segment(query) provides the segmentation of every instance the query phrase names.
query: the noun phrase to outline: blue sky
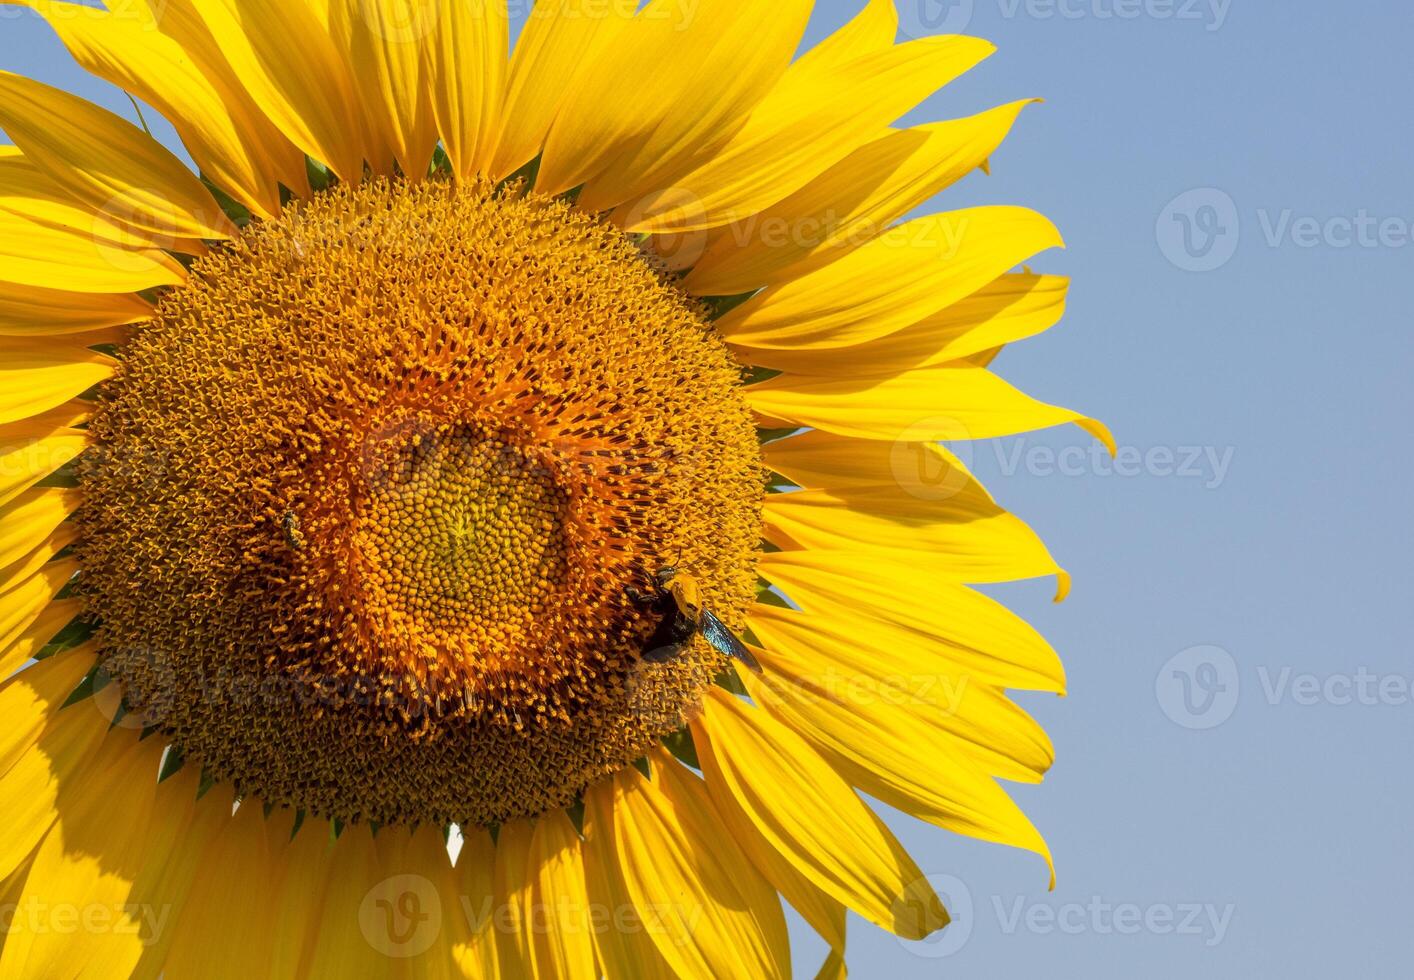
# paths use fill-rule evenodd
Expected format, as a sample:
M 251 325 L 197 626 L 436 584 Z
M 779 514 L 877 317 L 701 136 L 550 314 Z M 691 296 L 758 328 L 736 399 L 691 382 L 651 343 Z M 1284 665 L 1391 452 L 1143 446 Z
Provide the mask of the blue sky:
M 928 208 L 1012 202 L 1037 208 L 1057 222 L 1070 246 L 1033 264 L 1074 277 L 1069 314 L 1058 329 L 1003 354 L 998 371 L 1028 391 L 1105 419 L 1123 448 L 1118 461 L 1094 456 L 1078 430 L 1059 430 L 971 448 L 971 462 L 1001 501 L 1040 529 L 1077 582 L 1070 600 L 1054 606 L 1048 582 L 996 590 L 1046 632 L 1067 660 L 1070 697 L 1026 699 L 1055 739 L 1058 762 L 1044 785 L 1016 790 L 1055 851 L 1060 884 L 1048 893 L 1044 866 L 1034 857 L 953 837 L 893 813 L 889 822 L 952 901 L 958 922 L 932 943 L 911 947 L 857 921 L 851 925 L 853 976 L 872 977 L 1395 977 L 1408 975 L 1407 918 L 1414 790 L 1407 773 L 1414 718 L 1409 490 L 1414 239 L 1407 95 L 1414 15 L 1400 0 L 1335 5 L 1307 0 L 899 0 L 907 32 L 965 31 L 994 40 L 999 54 L 932 100 L 908 121 L 953 117 L 1029 95 L 1048 100 L 1027 110 L 987 176 L 973 175 Z M 0 68 L 38 77 L 130 115 L 125 98 L 80 73 L 31 14 L 0 6 Z M 840 24 L 856 3 L 820 2 L 811 40 Z M 812 976 L 819 951 L 808 938 L 799 945 L 800 973 Z

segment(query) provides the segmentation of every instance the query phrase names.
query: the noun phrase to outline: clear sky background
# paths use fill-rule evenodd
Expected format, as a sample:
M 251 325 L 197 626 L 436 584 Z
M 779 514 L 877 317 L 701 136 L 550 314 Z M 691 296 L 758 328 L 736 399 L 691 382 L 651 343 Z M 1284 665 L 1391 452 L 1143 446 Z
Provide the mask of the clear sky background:
M 954 837 L 893 813 L 888 820 L 951 901 L 957 922 L 930 944 L 908 945 L 855 920 L 851 923 L 853 977 L 1407 978 L 1414 792 L 1409 753 L 1414 725 L 1411 577 L 1411 312 L 1414 308 L 1414 212 L 1408 96 L 1414 59 L 1414 12 L 1404 0 L 899 0 L 907 33 L 969 32 L 995 41 L 1000 53 L 927 104 L 910 122 L 962 115 L 1021 97 L 1041 96 L 994 159 L 993 176 L 972 176 L 927 209 L 997 203 L 1028 204 L 1053 218 L 1070 247 L 1037 259 L 1036 269 L 1073 276 L 1070 312 L 1058 329 L 1003 354 L 997 369 L 1027 391 L 1104 418 L 1124 448 L 1118 464 L 1094 456 L 1079 430 L 1060 430 L 972 448 L 971 462 L 1000 500 L 1038 528 L 1077 581 L 1070 601 L 1055 607 L 1048 582 L 998 590 L 1051 637 L 1069 666 L 1070 697 L 1025 699 L 1054 737 L 1058 762 L 1045 784 L 1016 791 L 1055 851 L 1060 883 L 1047 893 L 1045 866 L 1035 857 Z M 82 74 L 34 15 L 0 6 L 0 68 L 38 77 L 130 115 L 126 98 Z M 822 0 L 809 40 L 838 26 L 861 1 Z M 801 975 L 812 976 L 821 950 L 804 936 L 796 952 Z

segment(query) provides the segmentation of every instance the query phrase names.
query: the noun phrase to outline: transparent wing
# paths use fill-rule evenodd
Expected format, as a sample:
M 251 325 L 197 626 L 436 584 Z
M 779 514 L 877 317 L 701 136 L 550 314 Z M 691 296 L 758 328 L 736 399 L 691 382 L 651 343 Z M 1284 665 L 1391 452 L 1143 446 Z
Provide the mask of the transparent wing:
M 709 610 L 703 610 L 701 614 L 700 629 L 704 637 L 720 652 L 741 662 L 754 672 L 761 673 L 761 668 L 756 659 L 736 635 Z

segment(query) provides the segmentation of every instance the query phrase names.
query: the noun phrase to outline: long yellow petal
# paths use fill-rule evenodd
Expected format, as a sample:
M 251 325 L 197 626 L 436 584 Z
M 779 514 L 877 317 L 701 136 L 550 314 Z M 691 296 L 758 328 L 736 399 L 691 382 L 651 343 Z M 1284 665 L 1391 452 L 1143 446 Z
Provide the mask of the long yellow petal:
M 463 829 L 463 843 L 455 867 L 457 883 L 458 913 L 457 931 L 452 940 L 455 956 L 462 975 L 473 980 L 497 980 L 500 974 L 497 961 L 495 902 L 493 875 L 496 849 L 489 833 L 484 829 L 469 827 Z
M 0 282 L 0 336 L 43 336 L 87 332 L 135 323 L 148 319 L 152 312 L 151 304 L 134 294 L 85 293 Z
M 106 214 L 95 211 L 66 191 L 15 147 L 0 147 L 0 209 L 36 223 L 99 239 L 117 252 L 174 245 L 170 235 L 151 235 L 119 224 Z
M 590 980 L 596 976 L 592 924 L 579 835 L 563 810 L 554 810 L 537 821 L 529 852 L 527 922 L 530 973 L 539 980 Z
M 839 259 L 842 255 L 886 233 L 893 223 L 953 183 L 980 167 L 1002 142 L 1027 100 L 966 118 L 891 133 L 861 147 L 793 195 L 721 235 L 694 266 L 683 287 L 699 295 L 734 295 L 799 276 Z
M 79 455 L 87 445 L 88 437 L 83 431 L 69 428 L 75 413 L 61 408 L 40 416 L 0 427 L 0 506 L 4 506 L 39 480 L 53 473 Z
M 60 707 L 93 663 L 92 652 L 74 650 L 28 668 L 6 682 L 0 701 L 19 713 L 6 712 L 6 732 L 0 740 L 0 761 L 5 762 L 0 779 L 0 805 L 6 814 L 7 832 L 0 839 L 0 880 L 7 876 L 34 850 L 57 818 L 56 805 L 61 787 L 68 784 L 79 770 L 89 764 L 109 728 L 109 720 L 86 704 Z
M 103 749 L 106 758 L 82 779 L 62 785 L 57 803 L 58 820 L 38 848 L 19 903 L 21 913 L 12 918 L 0 960 L 0 973 L 9 976 L 79 977 L 96 975 L 128 976 L 142 956 L 144 946 L 157 938 L 163 926 L 161 908 L 145 909 L 127 899 L 151 851 L 149 833 L 158 788 L 157 775 L 163 747 L 156 739 L 141 742 L 133 732 L 111 735 Z M 56 916 L 60 908 L 82 909 L 86 928 L 68 929 Z
M 390 164 L 395 160 L 405 176 L 416 180 L 426 173 L 437 139 L 430 92 L 424 76 L 423 49 L 436 29 L 438 11 L 421 0 L 334 0 L 331 6 L 332 35 L 347 45 L 353 83 L 368 123 L 372 147 L 380 148 L 377 154 L 368 153 L 375 172 L 390 173 Z
M 324 910 L 330 873 L 329 862 L 334 850 L 333 827 L 323 818 L 307 816 L 291 839 L 284 841 L 275 907 L 275 931 L 272 939 L 271 976 L 307 977 L 318 939 L 319 922 Z
M 932 93 L 982 60 L 994 50 L 991 45 L 975 39 L 955 36 L 921 39 L 862 56 L 827 70 L 810 70 L 804 59 L 788 72 L 774 90 L 759 104 L 744 127 L 717 154 L 677 182 L 678 193 L 636 209 L 627 224 L 629 232 L 678 233 L 703 230 L 747 218 L 788 197 L 861 146 L 875 139 L 887 126 Z
M 111 358 L 82 347 L 22 340 L 0 340 L 0 424 L 7 424 L 43 414 L 73 399 L 113 374 L 116 364 Z
M 0 731 L 0 777 L 4 776 L 32 750 L 50 724 L 64 714 L 60 708 L 96 662 L 96 647 L 90 646 L 64 652 L 36 663 L 0 682 L 0 708 L 8 722 Z M 74 712 L 70 717 L 76 718 L 83 712 Z
M 0 210 L 0 262 L 6 282 L 29 288 L 94 293 L 123 293 L 179 284 L 185 281 L 185 274 L 180 265 L 163 253 L 150 249 L 131 249 L 94 235 L 41 223 L 6 210 Z
M 766 653 L 762 664 L 774 673 L 788 676 L 801 690 L 855 707 L 862 712 L 897 711 L 915 714 L 949 742 L 952 750 L 965 754 L 991 775 L 1022 782 L 1039 782 L 1054 762 L 1053 746 L 1041 727 L 1001 691 L 968 673 L 938 646 L 915 641 L 904 631 L 886 628 L 863 634 L 850 628 L 855 624 L 820 614 L 757 606 L 747 620 Z
M 264 153 L 276 149 L 250 142 L 258 131 L 239 100 L 228 100 L 207 78 L 190 54 L 178 43 L 158 30 L 154 22 L 134 17 L 132 11 L 108 12 L 45 0 L 0 0 L 30 7 L 45 17 L 78 63 L 89 72 L 149 103 L 171 122 L 203 174 L 255 213 L 270 218 L 280 210 L 278 168 L 271 168 Z
M 780 547 L 826 550 L 863 550 L 873 548 L 910 555 L 916 560 L 931 560 L 937 570 L 952 575 L 955 582 L 977 584 L 1033 578 L 1061 574 L 1061 570 L 1038 537 L 1025 523 L 980 495 L 959 493 L 939 499 L 915 496 L 892 484 L 834 492 L 817 490 L 769 495 L 763 512 L 767 539 Z
M 78 508 L 81 498 L 77 491 L 53 488 L 40 488 L 26 491 L 11 502 L 0 507 L 0 575 L 8 575 L 11 567 L 40 545 Z
M 802 55 L 793 67 L 794 71 L 806 74 L 816 73 L 824 75 L 862 56 L 886 50 L 894 45 L 898 32 L 898 15 L 895 0 L 868 0 L 866 6 L 844 26 Z
M 1050 861 L 1049 849 L 1036 829 L 999 785 L 968 758 L 945 751 L 936 731 L 913 714 L 891 711 L 864 712 L 800 688 L 784 677 L 751 675 L 745 679 L 753 700 L 812 744 L 851 784 L 883 802 L 942 827 L 968 836 L 1030 850 Z
M 454 959 L 461 913 L 452 866 L 440 827 L 423 825 L 413 831 L 403 827 L 380 828 L 375 842 L 379 860 L 379 881 L 363 895 L 359 907 L 363 934 L 376 952 L 390 959 L 394 976 L 411 980 L 447 980 L 461 976 Z
M 130 980 L 158 980 L 175 931 L 169 925 L 183 907 L 197 877 L 209 871 L 201 863 L 215 826 L 197 819 L 200 768 L 192 764 L 158 785 L 148 825 L 132 829 L 143 836 L 145 848 L 140 868 L 127 896 L 128 903 L 137 910 L 144 925 L 139 934 L 143 940 L 143 951 L 130 976 Z
M 782 977 L 790 975 L 788 938 L 777 893 L 748 862 L 723 825 L 703 783 L 664 752 L 652 755 L 654 778 L 650 781 L 630 766 L 614 776 L 613 831 L 625 890 L 641 915 L 654 917 L 647 929 L 661 956 L 678 975 L 688 977 Z
M 110 8 L 124 16 L 135 15 L 145 30 L 155 30 L 174 41 L 199 70 L 206 81 L 230 112 L 246 155 L 250 157 L 263 174 L 269 174 L 300 197 L 309 194 L 308 174 L 304 152 L 286 137 L 264 111 L 248 89 L 244 79 L 231 64 L 197 7 L 204 0 L 133 0 L 120 8 L 110 4 Z M 145 15 L 136 15 L 132 6 L 145 7 Z
M 579 168 L 579 176 L 592 178 L 578 199 L 579 206 L 592 211 L 607 210 L 625 201 L 635 201 L 675 183 L 678 177 L 726 143 L 745 123 L 749 114 L 785 74 L 802 37 L 813 5 L 809 0 L 779 0 L 765 7 L 732 0 L 708 0 L 697 5 L 689 16 L 679 0 L 650 3 L 634 22 L 645 27 L 646 52 L 635 52 L 630 44 L 618 45 L 593 73 L 606 84 L 604 92 L 568 106 L 549 136 L 544 167 L 562 162 L 576 151 L 552 156 L 565 129 L 577 133 L 585 150 L 594 150 L 609 167 L 596 175 L 593 166 Z M 599 135 L 617 126 L 627 135 L 622 154 L 612 159 L 617 142 Z M 654 81 L 646 87 L 640 82 L 645 75 Z M 661 61 L 653 67 L 643 55 Z
M 870 548 L 844 552 L 816 551 L 779 552 L 761 556 L 760 573 L 803 609 L 834 621 L 864 637 L 879 629 L 906 649 L 919 648 L 957 663 L 960 669 L 986 683 L 1009 689 L 1064 692 L 1066 674 L 1053 648 L 1026 621 L 992 599 L 954 582 L 932 563 L 904 555 L 886 555 Z
M 723 811 L 735 811 L 757 828 L 772 846 L 821 889 L 874 924 L 909 939 L 921 939 L 949 923 L 948 915 L 923 874 L 889 830 L 856 793 L 799 735 L 717 687 L 704 700 L 702 714 L 692 725 L 706 783 Z
M 491 169 L 492 177 L 504 177 L 535 158 L 544 144 L 545 138 L 571 93 L 587 78 L 588 71 L 600 53 L 616 42 L 632 20 L 638 5 L 637 0 L 545 0 L 534 4 L 517 42 L 510 64 L 499 137 Z
M 414 941 L 423 942 L 422 926 L 436 928 L 435 923 L 417 917 L 411 921 L 389 919 L 392 914 L 401 915 L 403 909 L 420 916 L 427 904 L 394 906 L 378 905 L 380 899 L 387 900 L 380 890 L 388 887 L 373 836 L 368 826 L 347 826 L 334 844 L 328 863 L 329 877 L 322 912 L 309 939 L 313 945 L 309 970 L 309 977 L 356 977 L 369 980 L 389 980 L 393 975 L 393 957 L 387 942 L 405 936 L 404 929 L 415 929 Z M 395 896 L 396 901 L 423 903 L 430 900 L 419 887 Z M 404 894 L 417 896 L 408 900 L 400 897 Z
M 910 370 L 891 376 L 842 378 L 784 374 L 744 389 L 751 406 L 764 417 L 797 425 L 814 427 L 853 438 L 924 442 L 936 440 L 987 439 L 1075 423 L 1104 442 L 1113 454 L 1114 442 L 1103 425 L 1076 412 L 1034 400 L 986 369 L 964 364 L 948 364 Z
M 204 868 L 219 868 L 221 873 L 199 875 L 181 908 L 173 915 L 173 938 L 162 975 L 169 980 L 221 980 L 268 975 L 272 946 L 275 887 L 278 881 L 262 805 L 253 798 L 246 799 L 231 817 L 232 794 L 228 786 L 218 786 L 202 798 L 198 808 L 205 819 L 216 821 L 218 827 L 200 859 Z
M 493 888 L 495 916 L 494 931 L 498 969 L 503 977 L 531 980 L 529 937 L 527 933 L 527 913 L 529 897 L 529 865 L 533 828 L 531 820 L 521 819 L 502 826 L 497 837 L 493 877 Z
M 731 801 L 723 798 L 708 782 L 708 786 L 725 827 L 750 863 L 833 949 L 844 949 L 846 938 L 846 909 L 839 901 L 824 892 L 813 880 L 803 873 L 766 838 L 758 827 Z M 711 746 L 706 746 L 707 736 L 693 733 L 699 756 Z
M 646 980 L 672 980 L 676 976 L 658 952 L 629 896 L 621 874 L 614 838 L 614 793 L 612 781 L 602 781 L 589 787 L 584 793 L 585 809 L 583 850 L 587 892 L 595 908 L 609 911 L 607 917 L 594 925 L 594 939 L 598 960 L 607 978 L 630 977 Z
M 83 611 L 83 599 L 72 598 L 61 600 L 47 600 L 27 618 L 21 620 L 17 627 L 11 620 L 0 626 L 4 631 L 0 636 L 0 676 L 8 676 L 21 667 L 47 645 Z
M 362 178 L 366 135 L 349 66 L 328 29 L 305 0 L 185 0 L 199 14 L 211 36 L 219 43 L 222 56 L 263 112 L 291 142 L 347 182 L 358 183 Z
M 433 0 L 430 10 L 435 18 L 435 32 L 425 47 L 425 75 L 437 127 L 454 173 L 462 179 L 489 170 L 498 135 L 508 69 L 509 31 L 505 0 Z
M 773 353 L 846 348 L 888 335 L 969 296 L 1038 252 L 1063 244 L 1052 223 L 1032 210 L 1015 207 L 984 207 L 934 215 L 906 223 L 835 262 L 761 293 L 718 320 L 718 328 L 747 362 L 777 368 Z
M 65 190 L 99 214 L 106 215 L 136 229 L 172 239 L 223 239 L 238 234 L 208 191 L 179 160 L 146 133 L 117 116 L 74 95 L 12 73 L 0 72 L 0 126 L 31 161 Z
M 53 616 L 45 616 L 46 609 L 77 572 L 77 562 L 66 560 L 45 565 L 37 572 L 9 586 L 0 596 L 0 657 L 0 667 L 7 673 L 18 667 L 44 643 L 53 637 L 54 633 L 42 637 L 42 628 L 55 622 Z M 60 606 L 70 619 L 77 610 L 73 601 L 67 601 Z
M 748 356 L 794 372 L 818 376 L 859 375 L 876 376 L 964 361 L 985 368 L 1000 347 L 1046 331 L 1060 320 L 1065 310 L 1068 279 L 1020 273 L 1004 275 L 970 296 L 918 322 L 871 341 L 844 349 L 811 349 L 753 352 Z

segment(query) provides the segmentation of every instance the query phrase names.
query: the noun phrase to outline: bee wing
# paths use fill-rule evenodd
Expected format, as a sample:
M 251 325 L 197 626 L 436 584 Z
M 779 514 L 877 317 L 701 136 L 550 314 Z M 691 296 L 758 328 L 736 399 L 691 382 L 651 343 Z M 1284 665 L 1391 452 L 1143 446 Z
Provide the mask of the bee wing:
M 702 610 L 700 628 L 703 635 L 714 648 L 725 655 L 737 659 L 754 672 L 761 673 L 761 667 L 750 651 L 732 631 L 709 610 Z

